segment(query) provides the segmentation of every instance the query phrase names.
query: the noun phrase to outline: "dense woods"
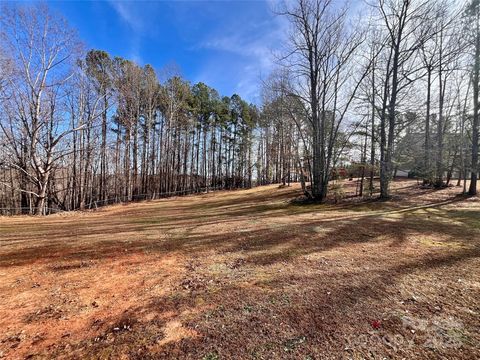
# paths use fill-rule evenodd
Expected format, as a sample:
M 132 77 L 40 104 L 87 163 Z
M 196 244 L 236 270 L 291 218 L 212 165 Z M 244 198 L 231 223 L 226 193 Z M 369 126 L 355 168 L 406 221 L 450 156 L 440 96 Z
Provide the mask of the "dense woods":
M 480 2 L 472 0 L 461 6 L 450 0 L 375 0 L 360 16 L 329 0 L 300 0 L 278 5 L 274 12 L 289 20 L 289 40 L 278 59 L 278 69 L 262 82 L 262 104 L 250 104 L 238 94 L 224 96 L 205 83 L 192 84 L 172 68 L 157 69 L 98 50 L 87 50 L 66 22 L 43 5 L 2 6 L 0 60 L 0 210 L 2 214 L 45 214 L 59 210 L 85 209 L 118 202 L 147 199 L 205 191 L 300 181 L 306 196 L 317 201 L 326 201 L 331 181 L 348 174 L 361 179 L 359 195 L 389 198 L 389 181 L 401 170 L 421 180 L 425 186 L 440 187 L 452 184 L 452 179 L 472 196 L 477 193 L 478 159 L 480 42 Z

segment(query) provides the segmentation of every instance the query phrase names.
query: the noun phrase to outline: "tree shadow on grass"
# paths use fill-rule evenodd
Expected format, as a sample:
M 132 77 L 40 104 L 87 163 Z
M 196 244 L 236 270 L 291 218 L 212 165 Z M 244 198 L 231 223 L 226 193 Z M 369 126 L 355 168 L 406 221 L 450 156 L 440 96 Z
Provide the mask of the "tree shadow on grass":
M 248 358 L 256 355 L 267 358 L 300 358 L 311 355 L 322 358 L 327 353 L 343 356 L 345 336 L 372 330 L 368 320 L 377 318 L 386 309 L 392 309 L 392 299 L 398 300 L 397 284 L 405 276 L 424 274 L 436 270 L 445 274 L 457 271 L 463 264 L 479 257 L 478 230 L 467 221 L 449 222 L 448 211 L 432 216 L 412 213 L 422 209 L 437 208 L 457 200 L 453 197 L 449 201 L 369 214 L 337 216 L 311 219 L 301 219 L 288 223 L 267 222 L 259 228 L 219 229 L 214 227 L 229 219 L 210 220 L 213 215 L 222 213 L 218 209 L 198 215 L 184 230 L 172 237 L 146 239 L 148 231 L 175 230 L 174 214 L 170 216 L 172 223 L 163 224 L 153 223 L 123 224 L 121 218 L 103 227 L 110 240 L 96 240 L 92 234 L 100 233 L 104 219 L 96 219 L 59 230 L 54 236 L 46 237 L 46 228 L 28 234 L 36 245 L 2 252 L 0 267 L 24 265 L 36 262 L 51 264 L 57 261 L 121 260 L 132 253 L 152 254 L 161 256 L 180 253 L 190 260 L 194 255 L 200 264 L 200 270 L 192 270 L 188 274 L 201 277 L 200 286 L 186 289 L 179 284 L 174 293 L 163 296 L 149 296 L 143 304 L 125 310 L 132 318 L 134 336 L 117 336 L 112 342 L 120 347 L 111 349 L 113 356 L 132 351 L 132 356 L 143 358 L 197 358 L 215 352 L 226 358 Z M 163 318 L 168 314 L 199 334 L 198 338 L 187 338 L 157 347 L 152 339 L 138 354 L 138 344 L 145 340 L 144 333 L 150 334 L 148 324 L 153 321 L 152 333 L 162 328 L 165 320 L 142 320 L 149 314 Z M 242 259 L 241 265 L 230 270 L 233 278 L 224 278 L 221 271 L 212 275 L 203 263 L 211 262 L 211 257 L 218 256 L 219 261 Z M 247 219 L 271 218 L 272 214 L 267 204 L 260 204 L 257 210 L 248 215 Z M 102 352 L 107 345 L 101 341 L 87 349 L 95 340 L 87 339 L 87 343 L 75 344 L 87 351 Z M 445 247 L 427 247 L 416 242 L 416 237 L 438 238 Z M 123 319 L 112 317 L 104 320 L 103 332 L 108 332 Z M 236 218 L 254 205 L 247 203 L 227 214 Z M 381 351 L 388 354 L 389 348 L 379 344 Z M 289 212 L 273 203 L 274 210 Z M 176 219 L 186 221 L 192 212 Z M 235 273 L 245 271 L 243 277 L 235 278 Z M 203 231 L 204 226 L 211 227 L 211 233 Z M 77 234 L 73 242 L 69 234 Z M 45 239 L 35 239 L 40 233 Z M 454 219 L 463 219 L 465 214 L 458 216 Z M 454 356 L 446 351 L 443 356 Z M 128 239 L 120 240 L 126 234 Z
M 476 246 L 453 251 L 425 252 L 413 257 L 393 256 L 397 251 L 377 253 L 378 263 L 368 262 L 369 267 L 314 268 L 310 273 L 301 273 L 311 265 L 298 264 L 300 270 L 293 274 L 291 267 L 282 272 L 273 272 L 271 277 L 248 286 L 241 283 L 222 283 L 212 288 L 208 285 L 189 291 L 179 288 L 176 294 L 160 297 L 152 297 L 149 302 L 128 310 L 128 314 L 133 314 L 141 319 L 143 314 L 158 314 L 173 313 L 180 317 L 185 326 L 195 330 L 199 337 L 188 337 L 165 345 L 160 348 L 144 349 L 142 356 L 146 358 L 200 358 L 206 354 L 217 353 L 223 358 L 251 358 L 255 355 L 268 358 L 296 358 L 308 356 L 325 357 L 326 353 L 334 357 L 343 356 L 347 338 L 371 331 L 370 320 L 381 318 L 385 313 L 395 310 L 395 302 L 401 300 L 396 284 L 405 276 L 421 275 L 434 271 L 440 274 L 452 274 L 469 261 L 480 257 L 480 248 Z M 278 258 L 278 253 L 266 263 L 264 258 L 246 257 L 245 266 L 253 269 L 286 261 L 296 263 L 290 252 L 286 256 Z M 299 257 L 311 251 L 316 252 L 343 246 L 351 241 L 346 239 L 332 241 L 335 245 L 323 239 L 323 244 L 313 247 L 310 243 L 303 244 L 304 249 L 293 256 Z M 379 342 L 373 350 L 374 355 L 413 356 L 408 352 L 401 349 L 396 352 L 387 344 Z M 439 234 L 448 230 L 448 235 L 456 239 L 463 230 L 455 226 L 449 231 L 444 224 L 431 220 L 426 227 L 430 233 L 435 226 Z M 417 356 L 427 358 L 433 354 L 419 344 L 415 350 Z M 394 321 L 388 318 L 385 322 L 386 331 L 402 331 Z M 446 349 L 436 352 L 437 356 L 455 357 L 457 349 Z M 244 256 L 258 247 L 252 244 L 251 248 L 241 249 Z M 332 231 L 340 231 L 352 225 L 345 223 Z M 475 351 L 470 345 L 462 349 L 467 354 Z M 276 243 L 268 241 L 260 244 L 267 248 Z M 366 242 L 383 242 L 385 240 L 377 239 Z M 202 299 L 202 305 L 198 305 L 197 299 Z M 288 343 L 293 347 L 286 350 Z M 414 226 L 408 229 L 419 230 Z M 386 229 L 380 228 L 382 234 Z
M 111 238 L 107 240 L 97 240 L 95 234 L 101 233 L 102 221 L 91 224 L 73 225 L 66 229 L 60 229 L 53 235 L 35 231 L 26 235 L 13 235 L 13 240 L 23 237 L 18 249 L 3 252 L 0 261 L 0 267 L 5 267 L 66 259 L 83 261 L 120 258 L 133 252 L 149 252 L 165 254 L 170 252 L 197 253 L 205 253 L 210 251 L 225 252 L 243 251 L 266 264 L 277 261 L 343 246 L 354 243 L 372 242 L 381 237 L 393 239 L 392 244 L 399 247 L 412 232 L 428 231 L 452 237 L 462 237 L 463 232 L 471 230 L 457 224 L 445 223 L 422 217 L 408 215 L 413 211 L 438 207 L 457 201 L 456 197 L 447 201 L 402 209 L 354 215 L 336 216 L 314 220 L 308 219 L 301 219 L 294 223 L 264 224 L 259 228 L 224 229 L 216 231 L 216 227 L 223 222 L 233 223 L 231 219 L 204 221 L 190 223 L 179 234 L 172 233 L 159 239 L 153 235 L 147 240 L 149 232 L 158 232 L 164 235 L 169 231 L 183 228 L 162 224 L 108 224 L 103 227 L 103 237 Z M 271 213 L 262 208 L 248 215 L 247 219 L 258 220 L 272 217 Z M 34 246 L 24 246 L 30 239 Z M 213 232 L 204 232 L 211 225 Z M 236 211 L 227 215 L 237 217 Z M 392 214 L 396 218 L 389 218 Z M 125 240 L 118 240 L 125 236 Z M 255 253 L 261 251 L 266 254 Z M 39 235 L 43 240 L 38 240 Z

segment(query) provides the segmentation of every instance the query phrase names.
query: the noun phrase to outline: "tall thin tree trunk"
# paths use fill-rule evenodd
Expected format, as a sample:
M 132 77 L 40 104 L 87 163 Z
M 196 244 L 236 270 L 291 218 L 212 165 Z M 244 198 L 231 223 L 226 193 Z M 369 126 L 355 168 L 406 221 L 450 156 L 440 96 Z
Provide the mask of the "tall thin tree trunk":
M 472 130 L 472 148 L 471 171 L 471 176 L 469 190 L 469 195 L 477 195 L 477 182 L 479 169 L 478 166 L 479 140 L 479 103 L 480 59 L 480 28 L 479 11 L 476 9 L 476 18 L 475 59 L 473 75 L 473 98 L 474 108 Z

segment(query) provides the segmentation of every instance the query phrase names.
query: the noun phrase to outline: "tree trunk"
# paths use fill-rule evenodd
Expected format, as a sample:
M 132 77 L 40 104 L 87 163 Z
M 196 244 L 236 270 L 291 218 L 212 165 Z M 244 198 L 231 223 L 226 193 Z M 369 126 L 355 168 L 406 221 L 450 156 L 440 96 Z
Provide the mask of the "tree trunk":
M 480 28 L 478 10 L 477 11 L 476 20 L 475 59 L 473 77 L 473 97 L 474 107 L 472 131 L 472 151 L 471 172 L 471 176 L 469 190 L 469 195 L 477 195 L 477 181 L 479 169 L 478 168 L 479 137 L 479 89 L 480 57 Z
M 430 142 L 430 117 L 431 95 L 431 73 L 432 71 L 430 65 L 427 70 L 427 93 L 426 108 L 425 129 L 424 160 L 424 183 L 431 183 L 430 158 L 431 147 Z

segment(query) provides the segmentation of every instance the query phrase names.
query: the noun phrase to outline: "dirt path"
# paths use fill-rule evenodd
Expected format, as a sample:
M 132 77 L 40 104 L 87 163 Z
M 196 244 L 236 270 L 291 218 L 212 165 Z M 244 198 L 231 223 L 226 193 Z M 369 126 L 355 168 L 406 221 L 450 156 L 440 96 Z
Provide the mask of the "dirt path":
M 433 191 L 419 189 L 413 181 L 395 182 L 394 198 L 388 202 L 360 202 L 353 198 L 344 200 L 341 204 L 295 205 L 289 201 L 299 194 L 298 186 L 282 189 L 272 186 L 240 191 L 223 192 L 104 208 L 96 212 L 54 215 L 43 219 L 28 217 L 0 218 L 0 355 L 6 358 L 147 358 L 229 359 L 452 358 L 475 359 L 479 357 L 480 339 L 480 204 L 479 200 L 458 197 L 456 188 Z M 345 185 L 349 193 L 354 183 Z

